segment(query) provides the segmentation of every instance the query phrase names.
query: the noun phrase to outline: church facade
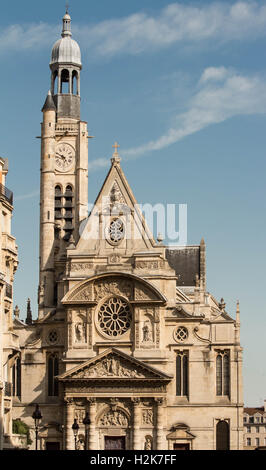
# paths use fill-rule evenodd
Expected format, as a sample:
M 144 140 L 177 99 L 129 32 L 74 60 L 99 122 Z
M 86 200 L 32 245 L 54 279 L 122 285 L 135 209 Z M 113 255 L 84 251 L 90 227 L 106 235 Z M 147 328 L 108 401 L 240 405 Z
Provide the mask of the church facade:
M 92 211 L 88 216 L 88 124 L 80 119 L 80 78 L 82 66 L 79 46 L 72 38 L 70 17 L 67 12 L 63 19 L 62 37 L 54 45 L 51 58 L 51 87 L 42 110 L 40 214 L 40 249 L 39 306 L 38 319 L 25 325 L 16 318 L 13 326 L 20 339 L 21 385 L 20 396 L 14 397 L 14 418 L 23 420 L 33 429 L 32 415 L 37 402 L 43 416 L 39 434 L 40 448 L 44 450 L 103 449 L 177 449 L 243 449 L 242 355 L 238 304 L 235 319 L 227 314 L 224 301 L 219 302 L 206 290 L 205 240 L 196 246 L 169 247 L 154 238 L 148 227 L 122 169 L 117 144 L 115 144 L 109 170 Z M 73 423 L 78 424 L 76 442 L 72 427 Z M 85 417 L 90 418 L 87 426 L 83 422 Z

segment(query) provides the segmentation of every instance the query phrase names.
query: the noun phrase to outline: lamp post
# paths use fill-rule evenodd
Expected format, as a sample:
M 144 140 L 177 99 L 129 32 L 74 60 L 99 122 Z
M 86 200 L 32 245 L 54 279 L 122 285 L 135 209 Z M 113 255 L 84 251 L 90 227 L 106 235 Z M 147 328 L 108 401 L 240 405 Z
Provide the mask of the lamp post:
M 40 422 L 42 418 L 41 412 L 37 403 L 36 406 L 36 407 L 32 415 L 33 420 L 34 418 L 35 424 L 35 429 L 36 443 L 35 450 L 38 450 L 38 433 Z
M 85 425 L 85 450 L 88 450 L 88 427 L 91 423 L 89 416 L 89 414 L 87 411 L 86 414 L 83 420 L 83 424 Z
M 75 450 L 77 450 L 77 438 L 79 427 L 78 422 L 77 424 L 77 420 L 75 417 L 74 422 L 72 426 L 72 429 L 74 434 L 75 444 Z

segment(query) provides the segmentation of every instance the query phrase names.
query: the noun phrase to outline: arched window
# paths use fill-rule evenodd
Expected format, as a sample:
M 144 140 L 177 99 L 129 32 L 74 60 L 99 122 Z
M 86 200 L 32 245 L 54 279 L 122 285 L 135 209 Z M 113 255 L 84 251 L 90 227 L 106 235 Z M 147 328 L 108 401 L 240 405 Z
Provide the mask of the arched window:
M 77 71 L 73 71 L 72 76 L 72 94 L 74 95 L 78 95 L 78 73 Z
M 61 75 L 61 82 L 60 93 L 65 94 L 66 94 L 70 93 L 70 89 L 69 84 L 70 86 L 69 75 L 69 70 L 65 69 L 63 69 Z
M 216 450 L 230 450 L 230 439 L 229 424 L 225 421 L 224 420 L 218 422 L 216 428 Z
M 53 73 L 52 80 L 52 91 L 51 89 L 52 95 L 59 93 L 58 92 L 58 71 L 56 71 Z
M 73 223 L 74 215 L 73 194 L 73 188 L 69 183 L 66 187 L 64 195 L 64 228 L 63 226 L 65 233 L 64 239 L 67 241 L 70 237 L 73 232 L 74 227 Z
M 62 217 L 62 190 L 60 185 L 56 185 L 55 188 L 55 208 L 54 206 L 55 212 L 55 219 L 61 219 Z
M 13 389 L 12 391 L 12 395 L 17 397 L 21 397 L 21 359 L 18 357 L 15 362 L 12 368 L 12 385 Z
M 59 364 L 58 355 L 54 353 L 53 353 L 48 356 L 48 396 L 58 396 L 58 382 L 55 378 L 59 373 Z
M 176 395 L 179 396 L 188 396 L 188 352 L 186 351 L 180 351 L 177 353 L 176 364 Z
M 221 351 L 217 354 L 216 361 L 216 395 L 219 396 L 229 396 L 230 392 L 230 361 L 229 352 L 225 351 Z

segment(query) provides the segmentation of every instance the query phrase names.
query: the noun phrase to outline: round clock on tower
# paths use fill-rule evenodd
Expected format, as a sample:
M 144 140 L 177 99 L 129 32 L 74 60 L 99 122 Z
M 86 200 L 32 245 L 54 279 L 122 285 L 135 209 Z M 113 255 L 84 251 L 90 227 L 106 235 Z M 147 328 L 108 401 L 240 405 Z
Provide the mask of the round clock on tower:
M 56 170 L 64 172 L 69 170 L 72 166 L 74 161 L 75 152 L 72 146 L 67 143 L 61 143 L 56 147 L 55 156 L 55 166 Z

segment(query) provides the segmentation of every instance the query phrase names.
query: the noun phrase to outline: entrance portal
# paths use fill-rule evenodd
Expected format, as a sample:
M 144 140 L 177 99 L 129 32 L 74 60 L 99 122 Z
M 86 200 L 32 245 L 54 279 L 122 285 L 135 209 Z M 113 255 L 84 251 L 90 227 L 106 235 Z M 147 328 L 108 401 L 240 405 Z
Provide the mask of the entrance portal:
M 105 436 L 105 450 L 125 450 L 125 436 Z

